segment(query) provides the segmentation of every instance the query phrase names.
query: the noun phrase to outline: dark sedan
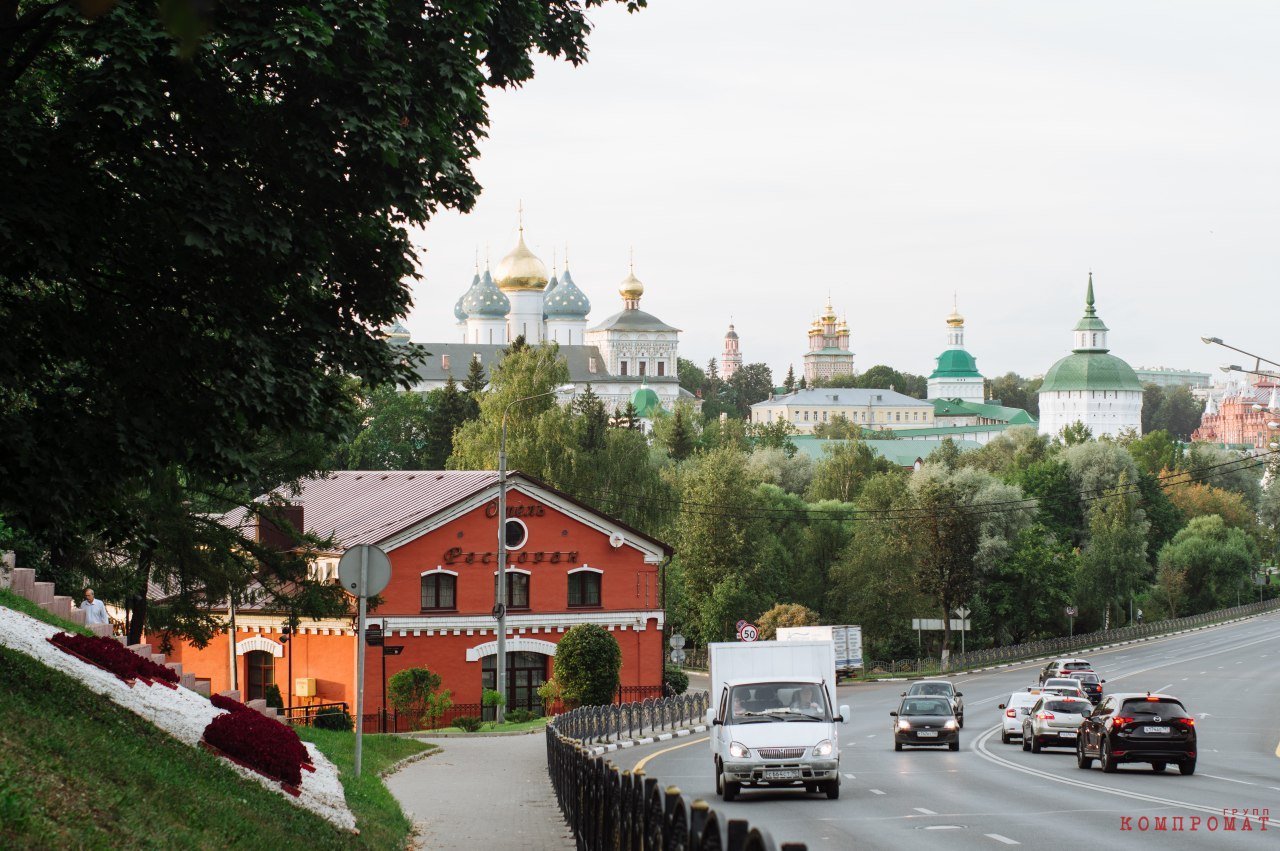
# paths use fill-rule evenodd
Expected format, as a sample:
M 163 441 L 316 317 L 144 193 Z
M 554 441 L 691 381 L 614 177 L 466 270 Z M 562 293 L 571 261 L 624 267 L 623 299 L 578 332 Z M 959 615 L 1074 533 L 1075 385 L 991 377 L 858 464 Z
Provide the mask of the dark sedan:
M 904 745 L 923 746 L 935 746 L 946 745 L 953 751 L 959 750 L 959 725 L 954 713 L 951 701 L 944 697 L 920 696 L 910 696 L 903 699 L 898 710 L 890 713 L 894 718 L 894 746 L 896 751 L 901 751 Z
M 1089 671 L 1073 671 L 1068 673 L 1067 677 L 1077 680 L 1085 694 L 1092 704 L 1096 705 L 1101 701 L 1103 694 L 1103 685 L 1106 681 L 1099 678 L 1095 672 Z
M 1180 700 L 1166 694 L 1113 694 L 1106 696 L 1081 725 L 1077 742 L 1078 767 L 1089 769 L 1096 758 L 1100 761 L 1104 772 L 1115 772 L 1121 763 L 1136 762 L 1150 763 L 1154 772 L 1163 772 L 1169 763 L 1176 763 L 1183 775 L 1192 775 L 1195 770 L 1197 755 L 1197 737 L 1194 718 L 1188 713 Z

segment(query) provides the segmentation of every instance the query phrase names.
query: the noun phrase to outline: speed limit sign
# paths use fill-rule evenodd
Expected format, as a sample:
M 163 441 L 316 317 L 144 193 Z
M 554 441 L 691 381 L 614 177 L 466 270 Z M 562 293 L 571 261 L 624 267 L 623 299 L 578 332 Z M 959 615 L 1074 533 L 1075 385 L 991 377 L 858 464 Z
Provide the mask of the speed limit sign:
M 757 640 L 758 636 L 758 630 L 756 626 L 747 622 L 740 628 L 739 635 L 740 640 L 747 642 L 753 642 Z

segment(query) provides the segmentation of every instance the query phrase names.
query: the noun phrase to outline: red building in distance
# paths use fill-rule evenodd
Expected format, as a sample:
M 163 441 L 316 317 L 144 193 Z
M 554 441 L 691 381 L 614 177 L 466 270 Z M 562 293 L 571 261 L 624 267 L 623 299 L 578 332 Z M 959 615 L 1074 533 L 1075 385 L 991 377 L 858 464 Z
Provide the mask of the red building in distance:
M 393 576 L 367 621 L 382 628 L 385 644 L 404 647 L 399 655 L 386 658 L 387 676 L 407 667 L 426 667 L 440 674 L 456 705 L 479 706 L 483 688 L 494 688 L 497 634 L 493 611 L 496 583 L 497 473 L 487 471 L 344 471 L 305 481 L 299 494 L 288 497 L 301 512 L 303 528 L 322 537 L 333 536 L 341 548 L 316 560 L 314 577 L 335 582 L 340 552 L 355 544 L 375 544 L 389 554 Z M 536 689 L 553 674 L 556 646 L 567 629 L 579 624 L 597 624 L 614 635 L 622 651 L 621 685 L 627 698 L 660 695 L 664 655 L 660 570 L 672 551 L 668 546 L 532 478 L 514 472 L 507 478 L 508 554 L 507 676 L 508 708 L 542 709 Z M 242 607 L 236 611 L 236 652 L 232 654 L 226 631 L 203 649 L 179 642 L 169 657 L 219 691 L 238 685 L 245 699 L 260 698 L 268 685 L 275 682 L 284 694 L 293 686 L 292 704 L 355 703 L 356 640 L 354 620 L 304 621 L 289 642 L 282 642 L 285 614 Z M 384 705 L 380 648 L 370 647 L 366 656 L 365 713 L 375 713 Z
M 1276 380 L 1263 378 L 1253 385 L 1228 391 L 1220 400 L 1210 399 L 1202 416 L 1201 424 L 1191 435 L 1192 441 L 1209 442 L 1232 446 L 1246 445 L 1265 451 L 1276 434 L 1267 424 L 1280 418 L 1280 384 Z

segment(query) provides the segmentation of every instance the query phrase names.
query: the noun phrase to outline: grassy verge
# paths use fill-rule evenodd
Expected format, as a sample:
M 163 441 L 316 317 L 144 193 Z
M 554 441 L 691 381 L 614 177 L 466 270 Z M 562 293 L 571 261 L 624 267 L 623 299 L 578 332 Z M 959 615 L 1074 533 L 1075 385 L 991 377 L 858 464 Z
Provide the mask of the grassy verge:
M 354 733 L 307 728 L 296 728 L 301 739 L 314 743 L 338 768 L 348 804 L 356 818 L 361 837 L 368 848 L 403 848 L 413 826 L 380 778 L 381 773 L 400 760 L 426 750 L 433 750 L 436 746 L 392 735 L 364 735 L 362 747 L 362 774 L 357 778 L 354 773 Z
M 85 628 L 55 616 L 35 603 L 19 595 L 8 589 L 0 589 L 0 605 L 20 612 L 41 621 L 60 628 L 69 633 L 85 635 L 92 635 L 90 631 Z
M 175 849 L 278 849 L 295 847 L 347 849 L 403 847 L 409 829 L 398 808 L 364 805 L 362 798 L 377 798 L 375 791 L 358 786 L 352 805 L 364 833 L 354 836 L 232 770 L 226 763 L 201 750 L 178 742 L 145 720 L 99 696 L 76 681 L 20 653 L 0 647 L 0 848 Z M 386 761 L 420 743 L 391 744 L 368 749 Z M 341 754 L 337 748 L 333 755 L 341 765 Z
M 520 722 L 507 722 L 500 724 L 493 722 L 484 722 L 477 733 L 494 732 L 521 732 L 544 728 L 549 721 L 548 717 L 539 717 L 528 721 Z M 423 731 L 423 734 L 436 733 L 448 733 L 455 734 L 468 732 L 456 727 L 447 727 L 429 731 Z

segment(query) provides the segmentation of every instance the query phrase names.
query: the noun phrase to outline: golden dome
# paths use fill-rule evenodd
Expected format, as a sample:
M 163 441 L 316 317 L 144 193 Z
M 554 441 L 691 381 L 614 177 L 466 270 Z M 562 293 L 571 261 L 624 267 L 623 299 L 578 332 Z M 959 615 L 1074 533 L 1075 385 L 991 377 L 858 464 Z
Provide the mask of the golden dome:
M 644 291 L 644 285 L 634 274 L 633 268 L 629 273 L 626 279 L 621 283 L 619 292 L 624 299 L 639 299 Z
M 964 317 L 954 310 L 946 319 L 946 324 L 950 327 L 962 327 L 964 324 Z
M 547 271 L 544 263 L 530 251 L 523 238 L 523 227 L 520 227 L 517 246 L 501 260 L 493 277 L 499 289 L 505 292 L 516 291 L 543 291 L 548 283 Z

